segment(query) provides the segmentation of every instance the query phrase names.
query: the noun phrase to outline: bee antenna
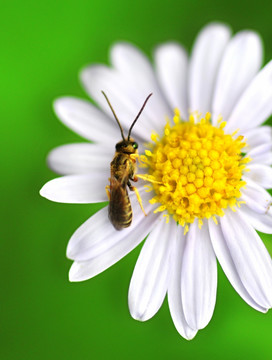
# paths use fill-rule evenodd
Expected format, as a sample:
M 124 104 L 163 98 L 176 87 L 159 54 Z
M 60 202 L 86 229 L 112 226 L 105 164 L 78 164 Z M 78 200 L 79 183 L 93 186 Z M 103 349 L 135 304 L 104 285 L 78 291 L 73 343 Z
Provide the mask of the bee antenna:
M 136 117 L 131 126 L 128 133 L 128 141 L 130 138 L 131 132 L 133 127 L 141 114 L 143 110 L 146 105 L 147 102 L 152 95 L 152 93 L 150 93 L 147 97 L 137 116 Z
M 122 127 L 116 114 L 107 96 L 104 91 L 101 91 L 105 98 L 115 118 L 119 126 L 121 133 L 121 135 L 124 141 L 125 141 L 125 139 Z

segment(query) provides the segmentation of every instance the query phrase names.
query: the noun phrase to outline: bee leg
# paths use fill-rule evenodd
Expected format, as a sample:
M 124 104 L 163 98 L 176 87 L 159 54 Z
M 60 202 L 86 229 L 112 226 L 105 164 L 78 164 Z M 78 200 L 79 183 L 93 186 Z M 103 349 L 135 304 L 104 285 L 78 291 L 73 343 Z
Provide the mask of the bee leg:
M 138 174 L 137 179 L 138 181 L 138 178 L 142 179 L 142 180 L 157 184 L 163 184 L 163 182 L 160 182 L 153 179 L 152 176 L 148 175 L 149 174 L 144 175 Z
M 140 158 L 139 154 L 135 153 L 136 154 L 130 154 L 130 158 L 135 161 Z
M 109 192 L 110 187 L 108 184 L 105 188 L 107 196 L 108 196 L 109 202 L 110 200 L 110 190 Z
M 138 189 L 136 187 L 132 186 L 130 182 L 128 182 L 128 185 L 130 190 L 135 192 L 137 199 L 142 210 L 145 216 L 147 216 L 147 215 L 144 210 L 141 197 L 140 196 Z

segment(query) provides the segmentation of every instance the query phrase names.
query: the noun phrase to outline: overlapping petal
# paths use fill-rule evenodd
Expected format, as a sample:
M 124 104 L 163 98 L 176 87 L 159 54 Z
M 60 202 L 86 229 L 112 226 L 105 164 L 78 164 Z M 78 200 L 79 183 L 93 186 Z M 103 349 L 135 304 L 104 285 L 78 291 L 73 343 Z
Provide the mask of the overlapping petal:
M 231 33 L 229 28 L 224 25 L 214 23 L 207 26 L 201 31 L 196 40 L 194 45 L 190 62 L 188 85 L 189 107 L 190 111 L 197 111 L 203 115 L 207 112 L 211 112 L 212 97 L 216 80 L 216 77 L 222 57 L 223 53 L 230 38 Z
M 104 144 L 77 143 L 73 144 L 63 145 L 54 149 L 49 153 L 47 161 L 50 168 L 57 173 L 64 175 L 87 173 L 97 174 L 97 172 L 105 174 L 109 174 L 110 160 L 113 157 L 114 149 Z
M 154 227 L 158 218 L 158 215 L 151 212 L 148 217 L 144 217 L 144 215 L 140 215 L 129 228 L 123 230 L 116 235 L 116 231 L 111 224 L 111 232 L 107 231 L 107 237 L 100 237 L 99 244 L 96 242 L 96 247 L 102 249 L 97 252 L 95 256 L 85 261 L 74 261 L 69 273 L 69 277 L 70 281 L 83 281 L 91 278 L 102 272 L 117 262 L 135 248 L 149 233 Z M 101 222 L 105 221 L 105 211 L 100 210 L 100 216 L 102 217 Z M 110 241 L 113 235 L 114 241 Z M 109 226 L 109 220 L 106 225 Z M 88 236 L 92 236 L 90 232 Z M 90 242 L 92 244 L 92 238 Z
M 78 228 L 69 241 L 67 249 L 67 257 L 73 260 L 82 261 L 97 257 L 103 253 L 107 249 L 115 246 L 116 242 L 122 241 L 131 236 L 131 231 L 140 224 L 144 217 L 144 215 L 136 198 L 135 193 L 130 193 L 131 203 L 133 211 L 133 223 L 129 228 L 118 231 L 114 229 L 108 218 L 108 207 L 104 208 L 94 215 Z M 150 195 L 144 192 L 143 188 L 139 188 L 139 192 L 142 196 L 143 204 L 148 215 L 150 217 L 150 212 L 152 208 L 148 201 L 150 199 Z
M 173 322 L 179 334 L 190 341 L 196 335 L 197 331 L 192 329 L 188 324 L 185 319 L 183 308 L 182 298 L 181 293 L 181 275 L 185 242 L 184 231 L 182 227 L 178 227 L 175 242 L 172 250 L 171 257 L 172 269 L 169 280 L 168 297 L 169 308 Z
M 233 260 L 232 255 L 231 249 L 228 244 L 228 243 L 223 234 L 221 226 L 217 224 L 215 224 L 213 220 L 209 220 L 209 231 L 213 248 L 215 252 L 217 258 L 222 268 L 233 287 L 242 298 L 246 302 L 252 307 L 259 311 L 264 312 L 268 310 L 255 302 L 246 289 L 241 279 L 240 274 L 240 268 L 237 269 L 237 266 Z M 233 241 L 239 241 L 238 237 L 237 239 L 233 239 Z M 239 236 L 237 233 L 237 237 Z
M 245 202 L 249 208 L 258 213 L 263 214 L 267 212 L 270 207 L 272 203 L 272 198 L 270 194 L 262 187 L 249 179 L 247 181 L 246 187 L 242 188 L 241 191 L 242 193 L 241 200 Z
M 247 130 L 247 129 L 243 131 L 243 135 L 245 138 L 245 140 L 249 150 L 253 149 L 255 147 L 259 146 L 263 144 L 270 143 L 272 142 L 272 128 L 269 126 L 260 126 L 262 127 L 258 127 L 251 129 Z
M 185 50 L 177 43 L 166 43 L 156 48 L 154 55 L 156 73 L 163 92 L 172 109 L 178 108 L 183 119 L 187 119 L 188 115 L 187 83 L 188 63 L 188 56 Z
M 247 156 L 250 157 L 251 161 L 251 164 L 256 164 L 271 165 L 272 163 L 272 141 L 270 142 L 264 143 L 253 148 L 252 150 L 248 151 Z
M 268 310 L 272 305 L 272 263 L 271 258 L 262 241 L 253 228 L 245 219 L 238 209 L 235 213 L 228 209 L 223 217 L 220 218 L 220 222 L 224 238 L 234 265 L 237 271 L 243 285 L 249 294 L 256 303 L 263 308 Z
M 169 281 L 169 275 L 172 268 L 170 261 L 170 256 L 176 236 L 177 226 L 173 219 L 168 226 L 162 216 L 160 220 L 156 225 L 156 226 L 150 234 L 145 242 L 138 259 L 131 280 L 129 290 L 129 307 L 132 317 L 141 321 L 145 321 L 151 318 L 159 309 L 165 297 Z
M 115 123 L 106 115 L 90 103 L 84 100 L 71 97 L 64 97 L 57 99 L 54 103 L 54 109 L 59 119 L 66 125 L 74 131 L 86 139 L 114 145 L 114 138 L 120 138 L 119 131 Z
M 122 78 L 126 79 L 131 88 L 137 90 L 137 93 L 147 94 L 154 92 L 151 104 L 145 111 L 146 115 L 154 125 L 164 116 L 171 114 L 171 110 L 168 106 L 164 96 L 162 94 L 152 66 L 146 55 L 135 46 L 129 43 L 116 43 L 111 49 L 110 56 L 113 67 L 121 74 Z
M 245 181 L 248 178 L 255 182 L 266 189 L 268 189 L 272 188 L 272 168 L 266 165 L 260 164 L 254 164 L 256 163 L 250 164 L 250 162 L 247 166 L 248 171 L 244 177 Z
M 264 233 L 272 234 L 272 210 L 271 206 L 270 208 L 266 213 L 262 214 L 257 213 L 248 207 L 249 206 L 243 205 L 245 206 L 242 206 L 241 210 L 243 214 L 247 219 L 250 224 L 257 230 Z
M 48 182 L 44 185 L 40 191 L 40 195 L 41 195 L 49 200 L 62 203 L 73 203 L 78 204 L 103 202 L 108 200 L 105 189 L 106 185 L 108 185 L 109 170 L 107 171 L 103 171 L 92 174 L 69 175 L 54 179 Z
M 243 93 L 237 104 L 234 108 L 229 118 L 225 129 L 230 133 L 238 128 L 243 132 L 243 130 L 247 130 L 256 127 L 264 122 L 272 113 L 272 61 L 270 61 L 255 77 L 250 84 Z
M 183 257 L 182 269 L 181 288 L 183 308 L 186 321 L 191 328 L 195 330 L 204 328 L 209 322 L 213 313 L 216 299 L 217 281 L 217 268 L 216 259 L 210 240 L 207 222 L 205 221 L 201 229 L 198 226 L 197 220 L 190 227 L 188 235 L 186 237 L 186 242 Z
M 242 31 L 237 34 L 231 39 L 226 48 L 220 66 L 216 82 L 212 105 L 213 122 L 216 127 L 218 117 L 220 114 L 223 118 L 223 120 L 227 120 L 233 108 L 240 96 L 259 69 L 262 61 L 262 47 L 261 40 L 256 33 L 249 31 Z
M 107 95 L 124 129 L 128 130 L 132 122 L 138 113 L 144 102 L 148 94 L 155 93 L 148 102 L 137 124 L 133 130 L 133 134 L 143 141 L 148 141 L 152 131 L 161 132 L 162 128 L 165 123 L 165 117 L 171 114 L 165 102 L 160 99 L 158 85 L 151 82 L 145 92 L 133 82 L 123 75 L 117 69 L 99 65 L 94 65 L 86 68 L 82 71 L 81 76 L 83 84 L 90 95 L 108 115 L 112 117 L 111 111 L 106 101 L 101 92 L 102 89 Z M 157 112 L 159 108 L 162 112 Z

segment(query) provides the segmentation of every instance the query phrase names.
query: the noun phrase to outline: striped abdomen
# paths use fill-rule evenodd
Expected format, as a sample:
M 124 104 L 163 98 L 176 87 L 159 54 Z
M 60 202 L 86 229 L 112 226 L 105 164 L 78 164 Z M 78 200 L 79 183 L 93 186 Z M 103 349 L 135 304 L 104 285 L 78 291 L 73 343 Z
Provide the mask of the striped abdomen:
M 116 230 L 122 230 L 122 229 L 130 226 L 132 221 L 132 210 L 130 200 L 127 191 L 127 184 L 121 185 L 120 182 L 114 177 L 111 178 L 110 191 L 109 213 L 109 218 Z

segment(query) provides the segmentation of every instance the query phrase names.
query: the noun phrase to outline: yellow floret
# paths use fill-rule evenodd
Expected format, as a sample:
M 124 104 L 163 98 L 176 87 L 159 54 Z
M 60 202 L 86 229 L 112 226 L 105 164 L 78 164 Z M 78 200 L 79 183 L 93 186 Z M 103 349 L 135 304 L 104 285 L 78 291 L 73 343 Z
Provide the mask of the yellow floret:
M 156 193 L 150 202 L 158 205 L 156 212 L 167 211 L 177 223 L 184 227 L 186 233 L 188 229 L 188 224 L 197 219 L 200 227 L 203 223 L 202 219 L 212 217 L 217 224 L 216 216 L 223 216 L 227 207 L 233 208 L 240 203 L 238 199 L 241 195 L 240 189 L 247 183 L 241 180 L 246 165 L 250 159 L 242 156 L 242 150 L 245 145 L 243 136 L 238 136 L 235 140 L 232 135 L 224 134 L 225 123 L 220 118 L 217 128 L 210 123 L 211 114 L 207 113 L 201 120 L 198 113 L 191 114 L 188 122 L 181 121 L 179 111 L 175 108 L 174 123 L 172 127 L 169 120 L 164 128 L 164 135 L 160 138 L 158 134 L 152 134 L 151 139 L 154 143 L 150 150 L 146 150 L 145 155 L 141 159 L 149 169 L 149 174 L 144 176 L 146 180 L 152 179 L 151 185 Z

